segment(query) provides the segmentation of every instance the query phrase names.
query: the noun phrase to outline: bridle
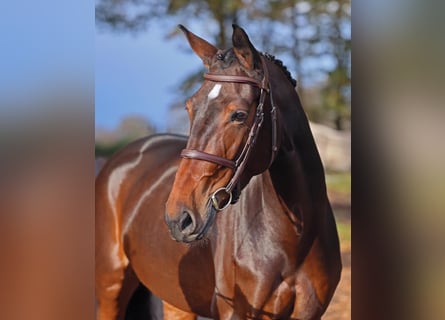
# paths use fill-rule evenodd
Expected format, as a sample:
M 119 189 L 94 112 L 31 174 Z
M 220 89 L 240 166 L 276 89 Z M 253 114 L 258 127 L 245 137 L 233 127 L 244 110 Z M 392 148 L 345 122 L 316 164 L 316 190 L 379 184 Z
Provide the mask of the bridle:
M 277 142 L 277 122 L 276 109 L 273 98 L 269 80 L 269 74 L 264 56 L 260 55 L 264 73 L 264 77 L 261 81 L 248 76 L 226 75 L 207 73 L 204 74 L 204 78 L 211 81 L 218 82 L 243 83 L 258 87 L 261 90 L 254 121 L 250 129 L 249 135 L 245 144 L 241 152 L 235 160 L 231 160 L 220 156 L 193 149 L 183 149 L 181 153 L 182 158 L 201 160 L 215 163 L 234 170 L 234 174 L 226 187 L 220 188 L 213 192 L 209 200 L 210 203 L 217 212 L 223 210 L 236 201 L 232 195 L 236 186 L 240 192 L 239 182 L 257 138 L 264 119 L 264 104 L 267 94 L 269 94 L 271 105 L 272 135 L 272 153 L 269 167 L 274 160 L 278 149 Z M 218 195 L 225 195 L 227 199 L 225 203 L 220 204 L 218 200 Z M 210 224 L 214 217 L 213 216 L 208 219 L 206 225 Z M 200 235 L 203 235 L 205 231 L 201 230 Z M 203 230 L 206 229 L 210 226 L 204 226 Z

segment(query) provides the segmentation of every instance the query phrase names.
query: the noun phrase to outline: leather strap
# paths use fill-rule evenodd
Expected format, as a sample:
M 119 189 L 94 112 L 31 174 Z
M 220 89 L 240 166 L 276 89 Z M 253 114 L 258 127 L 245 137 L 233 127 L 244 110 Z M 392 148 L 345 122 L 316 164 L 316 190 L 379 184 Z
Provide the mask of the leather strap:
M 240 83 L 244 83 L 256 86 L 261 89 L 265 90 L 268 92 L 269 90 L 266 85 L 262 81 L 249 77 L 245 76 L 225 75 L 206 73 L 204 75 L 204 79 L 216 82 L 223 82 Z
M 181 153 L 181 157 L 191 159 L 196 159 L 214 163 L 233 169 L 237 166 L 236 165 L 234 161 L 218 156 L 201 151 L 192 149 L 183 149 Z

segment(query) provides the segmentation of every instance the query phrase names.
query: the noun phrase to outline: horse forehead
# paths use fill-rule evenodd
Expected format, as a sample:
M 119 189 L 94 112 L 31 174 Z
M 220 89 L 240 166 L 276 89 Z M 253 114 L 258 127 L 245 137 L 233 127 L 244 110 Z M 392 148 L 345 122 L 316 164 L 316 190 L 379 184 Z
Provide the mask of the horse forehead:
M 227 103 L 231 100 L 239 99 L 240 98 L 247 99 L 251 97 L 252 89 L 249 84 L 239 84 L 232 82 L 219 82 L 207 81 L 203 83 L 201 89 L 195 95 L 192 101 L 201 105 L 206 103 L 213 102 L 217 100 L 220 102 L 226 101 Z
M 218 106 L 217 102 L 223 102 L 223 100 L 229 97 L 231 91 L 228 84 L 216 82 L 207 81 L 203 83 L 200 89 L 190 100 L 193 105 L 195 109 L 200 110 L 207 109 L 210 103 L 212 103 L 212 110 Z
M 218 97 L 220 93 L 222 86 L 220 83 L 216 83 L 211 89 L 208 94 L 208 100 L 212 100 Z

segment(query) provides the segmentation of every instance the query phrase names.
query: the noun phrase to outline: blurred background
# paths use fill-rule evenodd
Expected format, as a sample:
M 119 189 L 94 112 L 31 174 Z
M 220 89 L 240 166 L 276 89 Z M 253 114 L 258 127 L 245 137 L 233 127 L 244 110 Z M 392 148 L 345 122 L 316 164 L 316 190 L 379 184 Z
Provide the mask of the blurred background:
M 94 319 L 94 157 L 114 151 L 99 152 L 99 146 L 109 148 L 107 143 L 98 143 L 97 134 L 117 131 L 125 117 L 142 118 L 144 134 L 150 133 L 147 127 L 159 132 L 185 128 L 183 105 L 185 94 L 180 87 L 190 75 L 199 73 L 200 62 L 189 50 L 183 37 L 176 35 L 176 24 L 181 23 L 208 40 L 219 43 L 220 28 L 207 4 L 199 1 L 179 2 L 175 7 L 168 2 L 116 0 L 112 2 L 52 0 L 25 1 L 2 1 L 0 5 L 0 224 L 0 319 Z M 310 98 L 305 98 L 304 105 L 313 123 L 327 125 L 328 131 L 342 134 L 348 131 L 351 114 L 353 119 L 354 186 L 353 253 L 353 298 L 352 319 L 445 319 L 445 252 L 442 247 L 445 242 L 445 149 L 444 138 L 445 100 L 445 26 L 443 1 L 355 0 L 353 6 L 354 53 L 352 57 L 354 80 L 354 112 L 341 119 L 339 127 L 326 103 L 320 118 L 312 112 Z M 334 32 L 332 12 L 343 15 L 345 3 L 304 1 L 270 20 L 253 15 L 291 2 L 285 1 L 246 1 L 236 10 L 238 23 L 245 28 L 258 48 L 276 54 L 300 81 L 297 90 L 305 97 L 312 87 L 336 77 L 332 58 L 313 59 L 310 52 L 302 56 L 299 70 L 290 54 L 281 50 L 287 46 L 324 51 L 332 47 L 329 41 L 314 42 L 310 38 L 322 32 Z M 331 201 L 336 202 L 333 190 L 340 195 L 349 193 L 350 176 L 347 170 L 327 169 Z M 224 15 L 225 39 L 229 34 L 233 17 Z M 343 251 L 351 236 L 339 226 Z M 294 9 L 299 11 L 292 22 L 285 23 Z M 125 84 L 138 90 L 123 95 Z M 348 27 L 341 27 L 342 36 L 348 40 Z M 136 99 L 148 96 L 135 111 Z M 327 95 L 315 94 L 314 101 L 323 101 Z M 339 206 L 335 204 L 338 223 L 342 221 Z M 348 308 L 341 305 L 335 317 Z M 119 71 L 133 71 L 126 76 Z M 223 7 L 233 2 L 220 2 Z M 293 22 L 298 28 L 288 29 Z M 320 67 L 328 72 L 315 72 Z M 293 45 L 295 38 L 301 45 Z
M 236 23 L 243 27 L 258 50 L 272 54 L 283 61 L 297 82 L 297 90 L 310 120 L 312 129 L 326 170 L 329 195 L 336 215 L 341 241 L 344 270 L 340 286 L 325 319 L 350 319 L 350 268 L 351 230 L 350 226 L 351 146 L 351 6 L 350 0 L 326 1 L 317 0 L 303 1 L 295 0 L 271 1 L 230 0 L 192 1 L 175 0 L 167 1 L 97 0 L 96 5 L 95 130 L 97 171 L 111 154 L 132 140 L 151 134 L 165 132 L 187 134 L 189 123 L 184 101 L 201 85 L 204 68 L 199 58 L 193 54 L 184 36 L 176 26 L 182 23 L 190 30 L 221 49 L 231 48 L 232 23 Z
M 186 133 L 188 128 L 187 116 L 184 110 L 184 101 L 201 85 L 203 69 L 200 59 L 193 55 L 182 33 L 176 26 L 180 23 L 210 42 L 223 49 L 231 47 L 232 22 L 237 23 L 246 29 L 252 41 L 259 50 L 275 55 L 282 60 L 297 80 L 297 88 L 310 119 L 314 122 L 325 125 L 341 133 L 349 132 L 351 112 L 351 8 L 349 0 L 333 1 L 251 1 L 241 0 L 221 1 L 164 1 L 98 0 L 96 6 L 96 104 L 95 108 L 96 140 L 102 146 L 154 132 L 169 132 Z

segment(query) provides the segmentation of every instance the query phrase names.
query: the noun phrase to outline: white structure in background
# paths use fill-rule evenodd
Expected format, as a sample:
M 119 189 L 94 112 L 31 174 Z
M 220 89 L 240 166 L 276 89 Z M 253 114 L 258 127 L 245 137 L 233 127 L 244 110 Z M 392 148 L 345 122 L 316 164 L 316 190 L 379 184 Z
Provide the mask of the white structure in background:
M 351 168 L 351 131 L 338 131 L 323 125 L 310 122 L 310 126 L 316 143 L 325 169 L 332 171 L 349 171 Z
M 349 171 L 351 168 L 351 131 L 338 131 L 324 125 L 313 123 L 311 121 L 310 125 L 323 163 L 326 170 L 333 171 Z M 174 108 L 170 115 L 171 119 L 167 131 L 173 133 L 184 134 L 188 134 L 189 128 L 189 121 L 183 108 Z

